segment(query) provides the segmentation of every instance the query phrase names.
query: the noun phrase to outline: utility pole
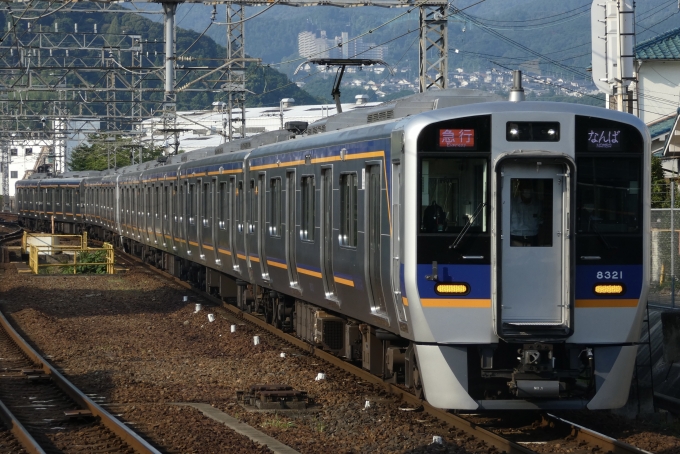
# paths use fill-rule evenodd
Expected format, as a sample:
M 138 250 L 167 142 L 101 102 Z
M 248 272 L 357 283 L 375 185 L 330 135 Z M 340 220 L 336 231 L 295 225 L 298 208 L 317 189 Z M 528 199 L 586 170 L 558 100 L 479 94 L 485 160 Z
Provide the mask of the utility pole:
M 606 94 L 608 98 L 607 107 L 626 112 L 632 113 L 635 100 L 629 89 L 630 84 L 637 81 L 634 66 L 635 52 L 635 25 L 634 0 L 593 0 L 591 11 L 592 72 L 593 81 L 600 91 Z
M 245 96 L 245 53 L 244 20 L 245 16 L 244 12 L 245 8 L 241 3 L 229 2 L 226 5 L 227 39 L 227 60 L 231 63 L 226 67 L 227 83 L 223 85 L 223 89 L 227 90 L 228 96 L 227 109 L 228 113 L 227 126 L 228 130 L 226 136 L 229 141 L 233 140 L 233 111 L 235 107 L 239 107 L 241 115 L 240 121 L 241 125 L 241 138 L 244 138 L 246 133 Z
M 0 150 L 2 154 L 1 159 L 0 165 L 2 172 L 2 184 L 3 206 L 2 211 L 6 212 L 10 211 L 10 200 L 9 183 L 10 161 L 8 145 L 6 140 L 3 140 L 0 145 Z

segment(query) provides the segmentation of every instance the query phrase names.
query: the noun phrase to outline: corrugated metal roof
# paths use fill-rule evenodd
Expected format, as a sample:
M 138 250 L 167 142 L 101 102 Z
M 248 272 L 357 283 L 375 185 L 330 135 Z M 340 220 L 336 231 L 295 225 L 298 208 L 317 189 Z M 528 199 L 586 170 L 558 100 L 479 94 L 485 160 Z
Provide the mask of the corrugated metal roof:
M 637 60 L 656 60 L 654 59 L 671 60 L 680 59 L 680 28 L 676 28 L 636 45 L 635 52 Z
M 677 118 L 678 117 L 674 116 L 658 122 L 648 125 L 651 137 L 653 140 L 658 137 L 667 133 L 670 132 L 674 125 Z

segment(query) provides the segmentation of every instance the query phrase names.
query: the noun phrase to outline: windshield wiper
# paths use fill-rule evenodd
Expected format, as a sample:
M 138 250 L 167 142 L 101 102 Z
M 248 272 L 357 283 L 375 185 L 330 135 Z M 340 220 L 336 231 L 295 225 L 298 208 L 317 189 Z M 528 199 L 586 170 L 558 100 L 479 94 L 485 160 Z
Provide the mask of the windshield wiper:
M 449 249 L 456 249 L 459 245 L 465 235 L 474 221 L 481 211 L 487 204 L 483 202 L 477 206 L 475 211 L 472 216 L 468 217 L 468 219 L 466 223 L 461 231 L 458 235 L 453 244 L 449 245 Z

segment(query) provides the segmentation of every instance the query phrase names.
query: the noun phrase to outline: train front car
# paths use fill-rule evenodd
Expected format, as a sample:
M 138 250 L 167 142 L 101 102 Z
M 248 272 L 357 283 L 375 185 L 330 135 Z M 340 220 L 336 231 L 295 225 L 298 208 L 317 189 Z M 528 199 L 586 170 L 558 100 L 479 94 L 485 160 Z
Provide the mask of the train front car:
M 491 103 L 436 111 L 413 118 L 404 128 L 405 212 L 404 235 L 402 294 L 413 330 L 418 367 L 427 400 L 436 407 L 458 409 L 500 409 L 617 408 L 627 402 L 648 286 L 649 199 L 649 135 L 643 123 L 631 115 L 578 105 L 521 102 L 517 103 Z

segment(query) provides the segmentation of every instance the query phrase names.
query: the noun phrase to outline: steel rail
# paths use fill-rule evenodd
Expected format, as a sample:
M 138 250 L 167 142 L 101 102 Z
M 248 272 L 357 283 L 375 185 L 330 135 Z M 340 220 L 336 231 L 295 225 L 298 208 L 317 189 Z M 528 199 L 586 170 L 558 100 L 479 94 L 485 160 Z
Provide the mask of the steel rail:
M 32 454 L 45 454 L 45 452 L 16 417 L 12 414 L 8 408 L 0 400 L 0 419 L 2 419 L 10 431 L 21 445 L 23 449 Z
M 0 235 L 0 243 L 14 239 L 16 238 L 14 237 L 20 237 L 23 231 L 23 229 L 17 225 L 18 229 L 17 231 L 1 234 Z M 0 224 L 1 225 L 8 225 L 6 224 Z
M 9 336 L 28 358 L 41 367 L 45 374 L 50 376 L 56 385 L 80 406 L 84 409 L 88 409 L 94 417 L 99 417 L 102 424 L 108 429 L 118 436 L 130 446 L 138 452 L 144 454 L 148 453 L 161 454 L 158 450 L 93 401 L 72 384 L 60 373 L 37 353 L 16 331 L 9 323 L 2 312 L 0 312 L 0 324 Z
M 591 445 L 595 445 L 605 452 L 613 454 L 653 454 L 649 452 L 594 431 L 577 424 L 551 414 L 547 412 L 543 417 L 548 421 L 560 425 L 571 428 L 571 432 L 577 441 L 583 441 Z
M 494 447 L 501 453 L 514 454 L 536 454 L 536 452 L 502 437 L 458 416 L 433 406 L 405 390 L 387 382 L 378 377 L 339 358 L 313 346 L 298 338 L 282 331 L 260 319 L 244 312 L 236 307 L 193 287 L 188 283 L 164 271 L 154 267 L 133 255 L 117 250 L 117 252 L 124 255 L 141 264 L 146 268 L 171 280 L 185 288 L 229 310 L 236 317 L 258 326 L 279 338 L 301 350 L 313 355 L 363 380 L 380 386 L 387 392 L 414 407 L 422 407 L 425 412 L 438 419 Z

